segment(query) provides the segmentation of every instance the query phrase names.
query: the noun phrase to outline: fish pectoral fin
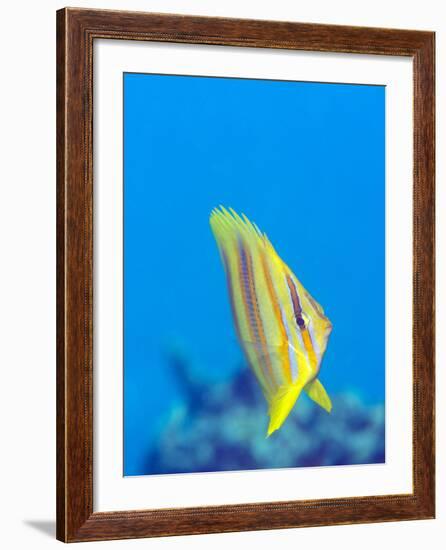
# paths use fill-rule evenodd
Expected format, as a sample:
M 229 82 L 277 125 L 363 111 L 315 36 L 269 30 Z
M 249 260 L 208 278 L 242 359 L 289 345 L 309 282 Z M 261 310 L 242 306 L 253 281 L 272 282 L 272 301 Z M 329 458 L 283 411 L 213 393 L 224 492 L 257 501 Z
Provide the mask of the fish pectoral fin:
M 297 383 L 280 387 L 272 398 L 270 404 L 269 412 L 270 420 L 267 433 L 268 438 L 272 433 L 280 428 L 290 413 L 302 390 L 302 384 Z
M 332 404 L 330 399 L 326 391 L 321 382 L 317 378 L 315 380 L 307 384 L 304 389 L 308 396 L 316 403 L 329 413 L 331 412 L 332 408 Z

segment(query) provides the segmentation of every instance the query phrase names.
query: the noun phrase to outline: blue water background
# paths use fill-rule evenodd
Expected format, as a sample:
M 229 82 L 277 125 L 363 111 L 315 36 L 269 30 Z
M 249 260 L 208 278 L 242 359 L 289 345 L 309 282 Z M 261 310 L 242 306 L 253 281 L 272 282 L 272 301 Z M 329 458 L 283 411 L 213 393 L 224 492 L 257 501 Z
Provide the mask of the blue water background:
M 155 451 L 173 410 L 183 402 L 183 389 L 169 363 L 172 348 L 187 354 L 194 375 L 206 389 L 226 382 L 245 369 L 234 331 L 224 273 L 208 221 L 211 210 L 221 204 L 243 212 L 268 235 L 273 245 L 310 293 L 323 306 L 334 327 L 319 376 L 331 397 L 349 393 L 365 406 L 385 403 L 385 87 L 375 86 L 136 74 L 124 74 L 124 474 L 131 475 L 152 473 L 148 457 Z M 266 413 L 257 420 L 265 432 L 267 420 Z

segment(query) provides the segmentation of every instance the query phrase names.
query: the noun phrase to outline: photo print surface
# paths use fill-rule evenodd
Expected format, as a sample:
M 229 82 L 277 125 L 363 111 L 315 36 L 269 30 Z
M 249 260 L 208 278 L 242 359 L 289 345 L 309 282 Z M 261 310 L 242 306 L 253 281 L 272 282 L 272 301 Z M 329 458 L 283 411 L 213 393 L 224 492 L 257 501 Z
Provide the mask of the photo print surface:
M 124 73 L 124 476 L 385 463 L 385 86 L 133 73 Z

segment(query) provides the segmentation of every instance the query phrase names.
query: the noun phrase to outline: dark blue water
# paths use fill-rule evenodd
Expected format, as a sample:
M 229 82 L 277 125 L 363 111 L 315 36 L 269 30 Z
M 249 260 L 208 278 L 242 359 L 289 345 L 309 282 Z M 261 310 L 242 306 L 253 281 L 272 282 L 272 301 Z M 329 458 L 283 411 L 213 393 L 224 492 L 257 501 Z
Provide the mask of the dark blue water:
M 385 299 L 385 88 L 380 86 L 350 85 L 134 74 L 124 74 L 124 450 L 126 475 L 154 473 L 149 456 L 166 452 L 160 442 L 177 411 L 206 420 L 207 405 L 197 413 L 189 396 L 188 412 L 184 413 L 185 387 L 193 388 L 175 366 L 176 356 L 187 357 L 189 378 L 198 383 L 197 406 L 201 395 L 231 382 L 246 369 L 235 337 L 222 266 L 208 222 L 211 209 L 221 204 L 243 212 L 267 234 L 277 251 L 323 308 L 334 325 L 320 377 L 330 396 L 351 395 L 364 408 L 384 405 Z M 228 412 L 243 402 L 243 393 L 226 402 Z M 217 434 L 224 416 L 209 412 Z M 266 413 L 257 420 L 263 434 L 266 424 Z M 178 463 L 176 471 L 194 471 L 194 466 L 184 469 Z M 188 429 L 195 438 L 193 421 Z

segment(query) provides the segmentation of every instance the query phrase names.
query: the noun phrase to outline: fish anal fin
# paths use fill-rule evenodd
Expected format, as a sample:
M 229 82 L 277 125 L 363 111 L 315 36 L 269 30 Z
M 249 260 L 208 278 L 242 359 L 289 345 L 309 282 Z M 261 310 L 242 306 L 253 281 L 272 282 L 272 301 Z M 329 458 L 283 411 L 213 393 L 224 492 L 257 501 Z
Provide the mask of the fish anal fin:
M 270 420 L 267 433 L 268 438 L 272 433 L 280 428 L 290 413 L 302 390 L 302 384 L 298 383 L 280 387 L 272 398 L 270 404 L 269 412 Z
M 315 380 L 309 383 L 304 387 L 305 391 L 311 399 L 329 413 L 331 412 L 332 408 L 332 404 L 330 399 L 326 391 L 321 382 L 317 378 Z

